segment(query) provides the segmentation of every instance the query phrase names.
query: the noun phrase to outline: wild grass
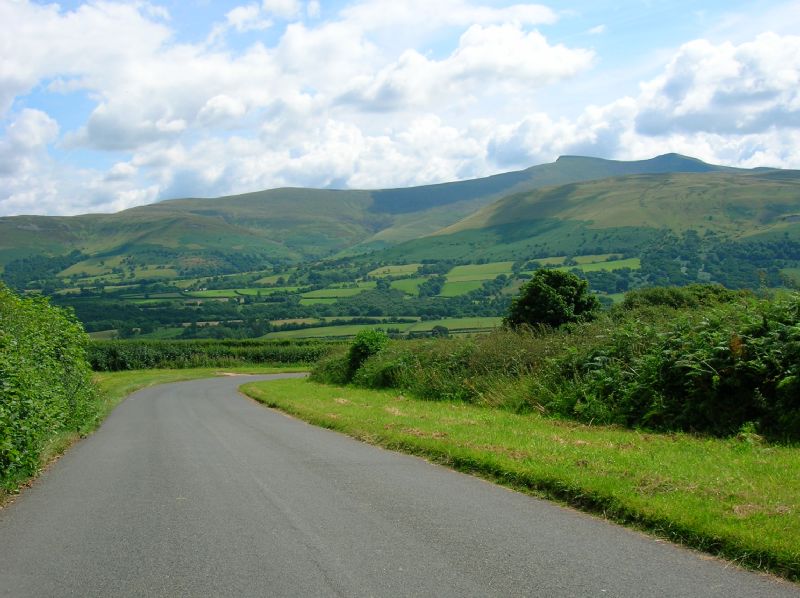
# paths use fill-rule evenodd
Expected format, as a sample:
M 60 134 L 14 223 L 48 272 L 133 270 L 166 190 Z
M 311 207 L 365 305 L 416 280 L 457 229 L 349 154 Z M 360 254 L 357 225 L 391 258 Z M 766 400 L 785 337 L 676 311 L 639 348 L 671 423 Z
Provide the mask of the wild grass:
M 757 437 L 745 434 L 732 439 L 712 439 L 683 434 L 657 434 L 554 420 L 535 413 L 522 414 L 454 401 L 422 401 L 394 390 L 385 391 L 322 385 L 303 380 L 282 380 L 244 385 L 243 391 L 253 398 L 305 420 L 384 447 L 420 455 L 462 471 L 477 474 L 507 486 L 554 499 L 647 530 L 657 535 L 733 560 L 748 567 L 769 570 L 795 580 L 800 579 L 800 478 L 800 448 L 764 444 Z

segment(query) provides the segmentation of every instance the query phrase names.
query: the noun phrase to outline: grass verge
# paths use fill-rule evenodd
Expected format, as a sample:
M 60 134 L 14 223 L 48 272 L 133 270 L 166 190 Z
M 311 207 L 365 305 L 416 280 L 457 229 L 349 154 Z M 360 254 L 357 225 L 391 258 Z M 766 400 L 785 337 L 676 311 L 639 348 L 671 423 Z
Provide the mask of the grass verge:
M 399 395 L 397 391 L 380 391 L 322 385 L 303 380 L 282 380 L 244 385 L 243 392 L 269 406 L 278 408 L 313 424 L 340 431 L 366 442 L 421 456 L 465 472 L 480 475 L 506 486 L 557 500 L 756 569 L 770 571 L 797 582 L 800 577 L 800 448 L 765 445 L 752 435 L 726 440 L 694 437 L 686 434 L 652 434 L 610 427 L 590 426 L 460 403 L 423 401 Z
M 168 369 L 138 370 L 94 373 L 93 379 L 98 391 L 98 400 L 100 404 L 99 415 L 93 426 L 84 428 L 79 431 L 65 432 L 54 437 L 43 449 L 40 468 L 36 475 L 26 480 L 20 480 L 16 490 L 0 490 L 0 509 L 4 506 L 24 488 L 29 487 L 39 474 L 81 438 L 91 434 L 124 398 L 138 390 L 158 384 L 218 376 L 224 373 L 249 374 L 265 374 L 307 371 L 308 365 L 300 366 L 243 366 L 227 368 L 198 368 L 174 370 Z

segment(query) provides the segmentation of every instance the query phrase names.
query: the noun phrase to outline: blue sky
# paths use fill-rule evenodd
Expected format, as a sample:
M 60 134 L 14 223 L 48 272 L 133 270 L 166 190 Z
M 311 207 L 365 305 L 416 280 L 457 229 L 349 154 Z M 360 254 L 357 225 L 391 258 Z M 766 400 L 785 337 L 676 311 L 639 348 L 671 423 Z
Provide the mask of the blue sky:
M 487 175 L 551 161 L 563 154 L 584 154 L 616 159 L 639 159 L 674 151 L 725 165 L 800 168 L 800 7 L 799 1 L 656 2 L 652 1 L 525 3 L 490 0 L 357 0 L 145 1 L 39 2 L 0 0 L 0 215 L 109 212 L 172 197 L 224 195 L 280 186 L 374 188 L 432 183 Z

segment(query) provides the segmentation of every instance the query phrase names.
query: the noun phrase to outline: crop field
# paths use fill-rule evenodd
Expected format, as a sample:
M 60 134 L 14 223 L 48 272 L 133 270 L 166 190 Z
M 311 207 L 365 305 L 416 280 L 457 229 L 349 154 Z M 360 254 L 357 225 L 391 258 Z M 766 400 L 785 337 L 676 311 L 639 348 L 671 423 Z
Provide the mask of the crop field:
M 502 274 L 511 275 L 513 262 L 508 261 L 483 264 L 474 264 L 458 266 L 454 267 L 447 275 L 448 282 L 456 282 L 479 281 L 491 280 Z
M 415 274 L 418 271 L 421 264 L 407 264 L 403 265 L 397 265 L 383 266 L 375 269 L 368 273 L 369 276 L 374 277 L 399 276 L 407 276 Z

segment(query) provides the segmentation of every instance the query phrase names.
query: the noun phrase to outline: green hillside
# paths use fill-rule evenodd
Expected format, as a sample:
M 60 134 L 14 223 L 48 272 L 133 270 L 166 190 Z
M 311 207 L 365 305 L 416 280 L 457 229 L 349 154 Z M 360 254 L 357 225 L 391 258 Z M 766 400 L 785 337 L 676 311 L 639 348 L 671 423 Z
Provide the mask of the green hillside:
M 462 259 L 474 255 L 495 260 L 522 259 L 558 255 L 579 255 L 608 252 L 637 252 L 665 231 L 679 235 L 691 230 L 703 237 L 713 235 L 717 238 L 738 241 L 783 237 L 795 238 L 800 232 L 800 171 L 731 171 L 687 173 L 642 174 L 550 187 L 530 192 L 509 195 L 435 234 L 399 245 L 384 252 L 387 261 L 401 257 L 410 261 L 429 259 Z
M 521 171 L 472 180 L 402 189 L 354 191 L 285 188 L 211 199 L 176 199 L 114 213 L 63 217 L 21 216 L 0 218 L 0 266 L 28 256 L 65 256 L 76 250 L 87 259 L 86 273 L 100 260 L 127 258 L 128 278 L 137 277 L 148 268 L 172 269 L 184 273 L 222 273 L 255 269 L 257 263 L 275 263 L 318 259 L 333 255 L 354 255 L 376 249 L 383 249 L 449 228 L 465 218 L 487 218 L 481 209 L 506 196 L 551 186 L 635 173 L 684 172 L 710 172 L 731 170 L 672 154 L 642 161 L 626 162 L 569 156 Z

